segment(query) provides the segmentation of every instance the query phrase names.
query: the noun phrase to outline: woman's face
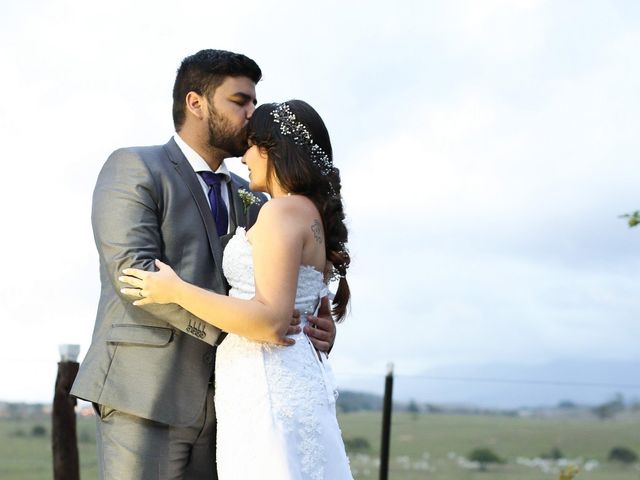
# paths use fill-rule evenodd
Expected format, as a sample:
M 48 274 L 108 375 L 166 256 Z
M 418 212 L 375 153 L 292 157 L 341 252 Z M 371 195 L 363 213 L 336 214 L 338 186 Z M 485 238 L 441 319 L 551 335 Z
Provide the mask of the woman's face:
M 252 145 L 244 154 L 241 161 L 248 167 L 249 173 L 250 184 L 249 188 L 254 191 L 267 192 L 267 173 L 268 155 L 265 149 L 260 149 L 257 145 Z

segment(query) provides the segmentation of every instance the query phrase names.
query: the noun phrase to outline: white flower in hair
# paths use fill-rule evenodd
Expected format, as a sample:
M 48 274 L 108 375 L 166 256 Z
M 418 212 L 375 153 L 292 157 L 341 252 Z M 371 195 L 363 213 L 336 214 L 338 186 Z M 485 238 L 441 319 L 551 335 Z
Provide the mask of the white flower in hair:
M 297 145 L 307 149 L 312 162 L 319 168 L 322 175 L 329 175 L 333 169 L 333 165 L 330 158 L 327 154 L 319 145 L 315 143 L 308 129 L 299 121 L 286 102 L 281 103 L 270 113 L 276 123 L 280 125 L 280 134 L 292 137 L 294 143 Z

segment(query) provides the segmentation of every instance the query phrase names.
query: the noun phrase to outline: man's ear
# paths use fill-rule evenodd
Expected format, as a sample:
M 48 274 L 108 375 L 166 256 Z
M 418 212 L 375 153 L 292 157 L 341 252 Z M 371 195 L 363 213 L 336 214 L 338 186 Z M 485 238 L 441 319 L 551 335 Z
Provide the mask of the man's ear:
M 193 91 L 191 91 L 186 94 L 185 100 L 186 110 L 198 119 L 202 120 L 205 118 L 207 110 L 207 105 L 206 98 Z

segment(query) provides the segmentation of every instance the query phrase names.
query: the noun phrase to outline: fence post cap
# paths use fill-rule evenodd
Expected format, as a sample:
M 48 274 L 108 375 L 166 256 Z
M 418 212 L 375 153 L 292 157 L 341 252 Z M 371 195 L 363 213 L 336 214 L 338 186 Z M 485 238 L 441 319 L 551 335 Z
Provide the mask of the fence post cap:
M 76 362 L 80 351 L 80 344 L 62 344 L 58 346 L 61 359 L 61 362 Z

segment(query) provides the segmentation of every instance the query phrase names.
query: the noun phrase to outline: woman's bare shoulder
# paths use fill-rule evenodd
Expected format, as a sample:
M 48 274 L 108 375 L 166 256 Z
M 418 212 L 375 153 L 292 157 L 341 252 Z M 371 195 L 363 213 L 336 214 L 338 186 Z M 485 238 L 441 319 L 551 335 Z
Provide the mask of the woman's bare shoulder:
M 315 206 L 309 198 L 301 195 L 293 195 L 289 196 L 274 198 L 270 200 L 261 208 L 258 219 L 269 221 L 302 221 L 315 218 L 319 215 Z

